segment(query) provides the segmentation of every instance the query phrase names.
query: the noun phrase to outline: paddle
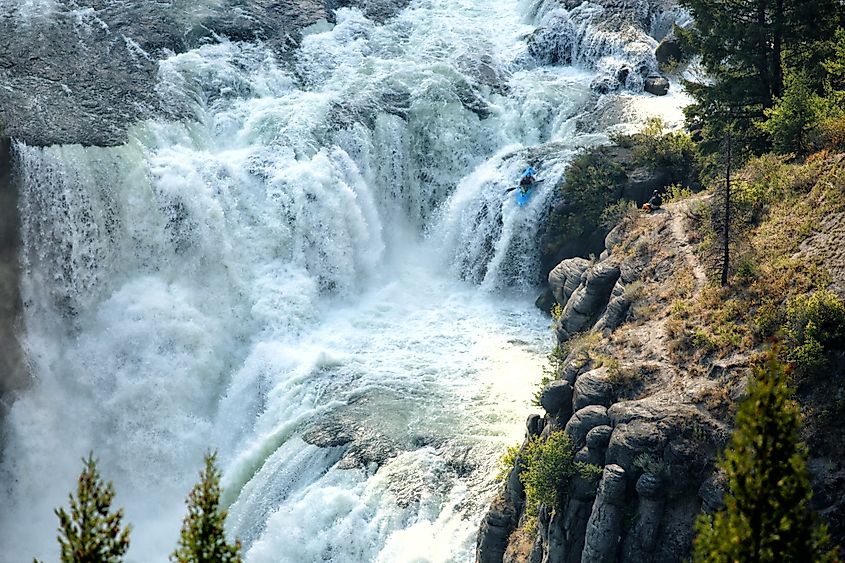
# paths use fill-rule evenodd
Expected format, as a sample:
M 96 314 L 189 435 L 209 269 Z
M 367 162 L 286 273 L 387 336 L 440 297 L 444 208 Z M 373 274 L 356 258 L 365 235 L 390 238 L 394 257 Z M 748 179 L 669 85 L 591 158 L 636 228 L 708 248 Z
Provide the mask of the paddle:
M 517 187 L 513 187 L 506 189 L 503 195 L 505 195 L 519 188 L 519 186 L 515 186 Z M 530 187 L 532 187 L 545 181 L 545 179 L 539 179 L 541 180 L 536 180 L 532 183 Z

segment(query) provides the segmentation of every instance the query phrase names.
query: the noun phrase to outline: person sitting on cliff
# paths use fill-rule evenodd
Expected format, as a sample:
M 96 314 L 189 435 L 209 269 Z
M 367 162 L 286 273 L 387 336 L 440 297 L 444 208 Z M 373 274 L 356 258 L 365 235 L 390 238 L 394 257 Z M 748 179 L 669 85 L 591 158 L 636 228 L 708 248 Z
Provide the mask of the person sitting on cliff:
M 653 194 L 647 202 L 643 204 L 642 209 L 648 213 L 652 212 L 660 208 L 662 204 L 662 198 L 659 193 L 658 190 L 654 190 Z

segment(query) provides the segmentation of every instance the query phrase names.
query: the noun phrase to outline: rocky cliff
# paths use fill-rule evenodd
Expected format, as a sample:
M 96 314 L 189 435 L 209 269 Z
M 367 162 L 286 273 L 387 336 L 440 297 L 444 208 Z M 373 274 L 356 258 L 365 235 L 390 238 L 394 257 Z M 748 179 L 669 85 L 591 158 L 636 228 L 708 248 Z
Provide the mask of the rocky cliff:
M 729 439 L 736 403 L 743 397 L 750 366 L 766 347 L 762 318 L 773 314 L 767 307 L 794 303 L 803 292 L 832 289 L 841 296 L 842 274 L 838 258 L 845 246 L 839 232 L 845 201 L 845 175 L 841 174 L 842 155 L 801 164 L 766 161 L 753 162 L 739 177 L 750 186 L 767 186 L 775 178 L 788 186 L 756 209 L 757 216 L 748 220 L 745 244 L 738 245 L 733 287 L 721 289 L 707 278 L 717 274 L 708 252 L 712 195 L 702 194 L 671 204 L 652 214 L 629 214 L 606 236 L 605 249 L 598 259 L 570 258 L 559 263 L 549 274 L 549 287 L 560 312 L 554 327 L 560 347 L 550 358 L 556 379 L 545 384 L 538 398 L 545 414 L 529 416 L 526 439 L 564 430 L 576 445 L 576 459 L 604 467 L 597 487 L 577 478 L 571 483 L 558 510 L 541 507 L 537 515 L 525 514 L 519 464 L 515 464 L 482 524 L 478 538 L 478 562 L 670 562 L 686 560 L 692 547 L 694 517 L 720 508 L 725 485 L 714 463 Z M 836 452 L 842 443 L 842 426 L 834 419 L 842 409 L 841 351 L 830 350 L 824 375 L 793 377 L 806 418 L 805 439 L 809 442 L 816 508 L 830 524 L 836 542 L 842 541 L 842 465 Z
M 34 6 L 30 3 L 11 3 L 0 12 L 0 124 L 5 124 L 5 135 L 32 145 L 72 144 L 110 146 L 125 143 L 127 128 L 137 121 L 156 116 L 180 118 L 183 108 L 175 107 L 156 89 L 160 60 L 210 42 L 225 40 L 259 40 L 269 47 L 281 61 L 286 60 L 301 38 L 303 28 L 321 21 L 333 21 L 335 9 L 342 6 L 358 6 L 372 19 L 383 22 L 408 4 L 406 0 L 250 0 L 147 2 L 91 0 L 56 0 Z

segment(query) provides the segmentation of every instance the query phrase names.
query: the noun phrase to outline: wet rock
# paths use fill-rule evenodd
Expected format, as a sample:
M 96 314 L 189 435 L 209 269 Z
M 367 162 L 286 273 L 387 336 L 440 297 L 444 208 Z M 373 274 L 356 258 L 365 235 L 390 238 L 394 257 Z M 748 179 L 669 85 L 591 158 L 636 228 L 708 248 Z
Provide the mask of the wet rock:
M 125 143 L 128 125 L 150 117 L 182 118 L 191 116 L 182 108 L 173 107 L 157 92 L 159 61 L 173 53 L 180 53 L 221 37 L 243 40 L 260 39 L 280 56 L 289 51 L 290 44 L 298 40 L 300 28 L 331 17 L 323 0 L 224 0 L 216 4 L 95 0 L 56 0 L 54 8 L 42 13 L 24 14 L 25 6 L 5 12 L 0 19 L 0 122 L 4 122 L 6 134 L 32 145 L 74 144 L 110 146 Z
M 476 549 L 476 563 L 501 563 L 507 547 L 509 537 L 515 527 L 517 515 L 514 511 L 513 507 L 505 503 L 501 498 L 497 498 L 482 521 L 477 538 Z
M 663 38 L 655 50 L 655 57 L 659 65 L 664 65 L 672 61 L 680 63 L 686 59 L 681 49 L 680 43 L 674 33 L 671 33 Z
M 599 405 L 590 405 L 579 410 L 574 413 L 565 426 L 565 430 L 572 440 L 575 447 L 579 448 L 584 446 L 586 442 L 586 437 L 589 431 L 598 426 L 602 426 L 609 425 L 610 421 L 607 415 L 607 408 Z
M 550 289 L 546 289 L 544 292 L 539 295 L 535 301 L 535 307 L 536 307 L 547 314 L 551 315 L 554 306 L 557 302 L 554 295 Z
M 601 405 L 607 407 L 612 404 L 613 387 L 609 380 L 609 369 L 606 367 L 602 367 L 587 372 L 579 376 L 576 380 L 573 392 L 573 409 L 577 411 L 589 405 Z
M 550 414 L 560 417 L 567 417 L 572 411 L 572 404 L 573 390 L 569 382 L 565 380 L 555 380 L 548 384 L 543 390 L 541 394 L 540 401 L 541 406 Z
M 624 469 L 616 465 L 609 465 L 605 467 L 588 523 L 586 532 L 585 543 L 581 559 L 582 563 L 609 563 L 616 560 L 616 555 L 623 530 L 623 512 L 626 490 L 626 478 Z
M 665 77 L 659 76 L 650 76 L 645 79 L 643 87 L 645 91 L 657 96 L 663 96 L 667 94 L 669 89 L 669 82 Z

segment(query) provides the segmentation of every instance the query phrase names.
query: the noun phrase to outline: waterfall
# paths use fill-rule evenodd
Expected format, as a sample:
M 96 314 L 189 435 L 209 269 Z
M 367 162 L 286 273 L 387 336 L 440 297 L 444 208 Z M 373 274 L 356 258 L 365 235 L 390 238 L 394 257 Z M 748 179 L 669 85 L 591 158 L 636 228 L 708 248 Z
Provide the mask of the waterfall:
M 580 147 L 606 141 L 605 134 L 580 134 L 577 124 L 596 104 L 592 84 L 610 56 L 636 70 L 644 61 L 643 46 L 595 29 L 601 10 L 585 3 L 580 28 L 563 27 L 573 45 L 592 36 L 592 51 L 574 47 L 564 62 L 560 41 L 524 40 L 571 10 L 493 0 L 419 0 L 380 26 L 352 7 L 337 10 L 336 23 L 312 26 L 288 60 L 259 42 L 217 41 L 160 61 L 156 91 L 169 113 L 187 119 L 147 119 L 132 126 L 127 143 L 110 149 L 67 145 L 39 148 L 17 141 L 12 149 L 20 172 L 22 343 L 33 377 L 32 386 L 17 397 L 9 412 L 2 466 L 0 541 L 11 560 L 56 557 L 54 507 L 64 503 L 86 454 L 93 451 L 133 526 L 129 561 L 164 561 L 176 542 L 185 499 L 207 450 L 219 452 L 230 535 L 242 538 L 247 561 L 471 561 L 478 522 L 493 489 L 496 458 L 524 433 L 521 425 L 551 341 L 548 320 L 531 306 L 539 284 L 539 230 L 553 205 L 568 162 Z M 526 207 L 517 206 L 512 192 L 523 168 L 531 163 L 542 180 Z M 643 94 L 625 93 L 636 103 L 650 104 Z

